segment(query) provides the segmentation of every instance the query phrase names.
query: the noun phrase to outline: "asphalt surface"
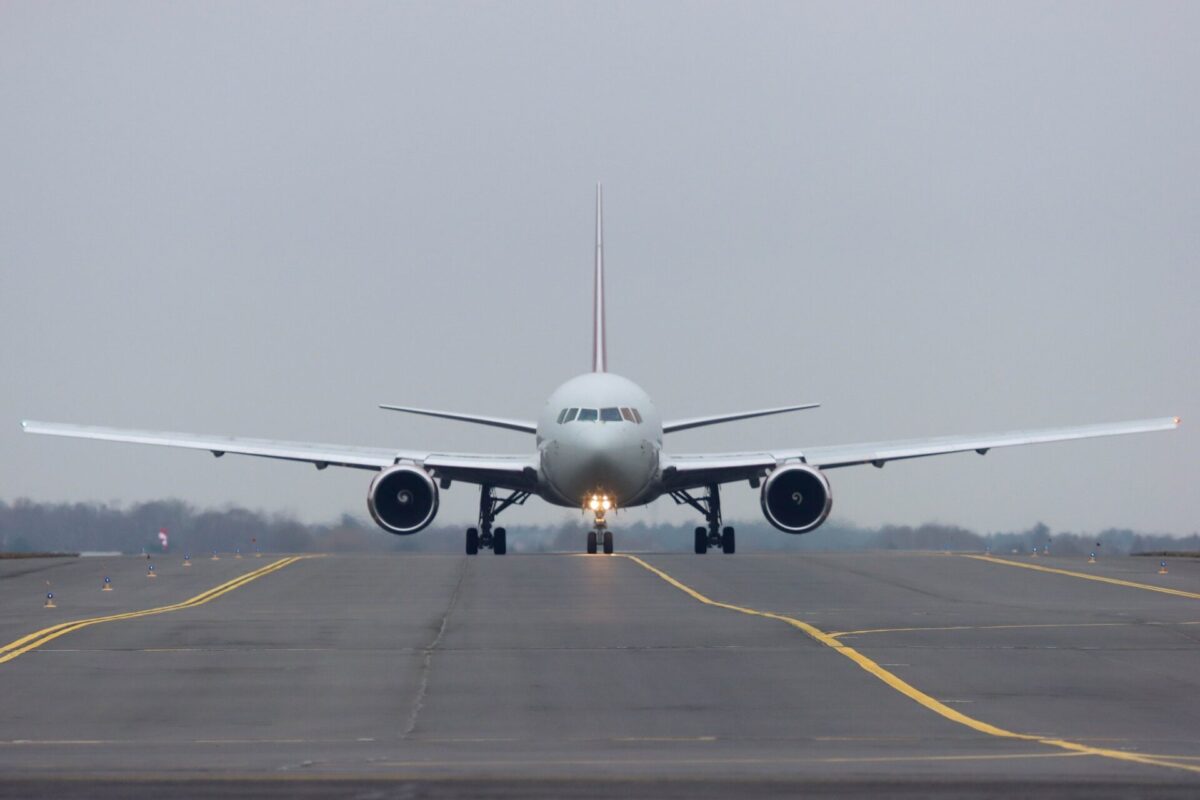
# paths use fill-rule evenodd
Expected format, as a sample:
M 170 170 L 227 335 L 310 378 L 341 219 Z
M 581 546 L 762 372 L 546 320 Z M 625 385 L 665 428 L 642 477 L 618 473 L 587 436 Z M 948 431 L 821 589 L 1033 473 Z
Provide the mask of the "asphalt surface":
M 1008 558 L 1013 564 L 955 554 L 723 555 L 626 557 L 558 555 L 403 556 L 197 559 L 186 569 L 178 556 L 156 559 L 154 580 L 142 558 L 94 558 L 0 561 L 0 797 L 237 796 L 491 797 L 630 796 L 901 796 L 1194 797 L 1200 794 L 1200 562 L 1174 559 L 1162 576 L 1156 559 Z M 104 619 L 65 632 L 52 626 L 85 619 Z M 166 608 L 148 615 L 111 619 L 116 614 Z M 55 594 L 56 609 L 43 608 L 47 590 Z M 115 591 L 100 591 L 107 575 Z

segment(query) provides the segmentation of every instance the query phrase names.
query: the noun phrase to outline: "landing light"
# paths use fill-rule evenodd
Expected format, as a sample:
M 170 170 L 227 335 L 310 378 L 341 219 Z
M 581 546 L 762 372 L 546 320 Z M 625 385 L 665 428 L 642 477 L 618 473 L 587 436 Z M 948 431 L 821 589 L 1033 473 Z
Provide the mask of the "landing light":
M 606 494 L 594 494 L 589 496 L 585 500 L 585 509 L 588 509 L 598 514 L 612 510 L 615 506 L 615 501 Z

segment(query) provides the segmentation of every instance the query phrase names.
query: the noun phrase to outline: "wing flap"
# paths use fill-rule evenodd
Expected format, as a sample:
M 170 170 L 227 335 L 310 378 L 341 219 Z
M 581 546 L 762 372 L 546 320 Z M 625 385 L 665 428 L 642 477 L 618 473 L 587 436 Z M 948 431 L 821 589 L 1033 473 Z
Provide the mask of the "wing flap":
M 423 460 L 424 466 L 432 471 L 439 479 L 489 485 L 504 489 L 535 490 L 538 484 L 537 456 L 454 454 L 431 454 Z
M 715 454 L 663 456 L 662 481 L 666 490 L 685 489 L 757 478 L 775 468 L 778 462 L 771 453 L 719 453 Z

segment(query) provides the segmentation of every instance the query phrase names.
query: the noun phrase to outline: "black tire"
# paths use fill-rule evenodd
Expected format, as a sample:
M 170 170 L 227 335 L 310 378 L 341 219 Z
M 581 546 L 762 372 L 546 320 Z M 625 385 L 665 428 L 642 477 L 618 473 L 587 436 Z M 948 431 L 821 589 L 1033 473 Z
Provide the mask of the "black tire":
M 614 541 L 612 531 L 605 531 L 603 537 L 603 553 L 611 555 L 614 551 Z
M 507 551 L 506 528 L 500 527 L 493 532 L 493 553 L 496 555 L 505 555 Z
M 724 527 L 722 534 L 722 549 L 724 554 L 734 554 L 736 551 L 736 546 L 735 531 L 733 527 Z
M 708 547 L 708 537 L 706 528 L 702 527 L 697 527 L 695 531 L 694 550 L 696 554 L 706 554 Z
M 466 555 L 475 555 L 478 553 L 479 541 L 478 530 L 475 528 L 468 528 L 466 534 Z
M 587 554 L 597 554 L 597 537 L 595 532 L 593 530 L 587 534 Z

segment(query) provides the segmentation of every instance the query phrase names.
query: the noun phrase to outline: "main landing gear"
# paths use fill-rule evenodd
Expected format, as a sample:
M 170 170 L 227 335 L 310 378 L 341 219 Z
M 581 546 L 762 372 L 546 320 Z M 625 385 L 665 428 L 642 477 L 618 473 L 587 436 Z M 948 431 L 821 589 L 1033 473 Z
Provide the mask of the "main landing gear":
M 493 487 L 484 484 L 481 488 L 478 528 L 473 527 L 466 530 L 466 555 L 476 555 L 480 548 L 489 548 L 497 555 L 504 555 L 507 551 L 506 529 L 502 527 L 493 529 L 493 523 L 497 515 L 511 505 L 521 505 L 530 497 L 530 491 L 513 491 L 504 498 L 496 497 Z
M 705 516 L 707 526 L 696 527 L 694 534 L 694 553 L 703 555 L 711 547 L 720 547 L 724 554 L 733 554 L 736 550 L 736 541 L 734 527 L 721 527 L 721 512 L 719 488 L 718 484 L 711 484 L 706 489 L 706 495 L 702 497 L 695 497 L 686 490 L 678 490 L 670 493 L 677 504 L 687 504 L 699 511 Z

